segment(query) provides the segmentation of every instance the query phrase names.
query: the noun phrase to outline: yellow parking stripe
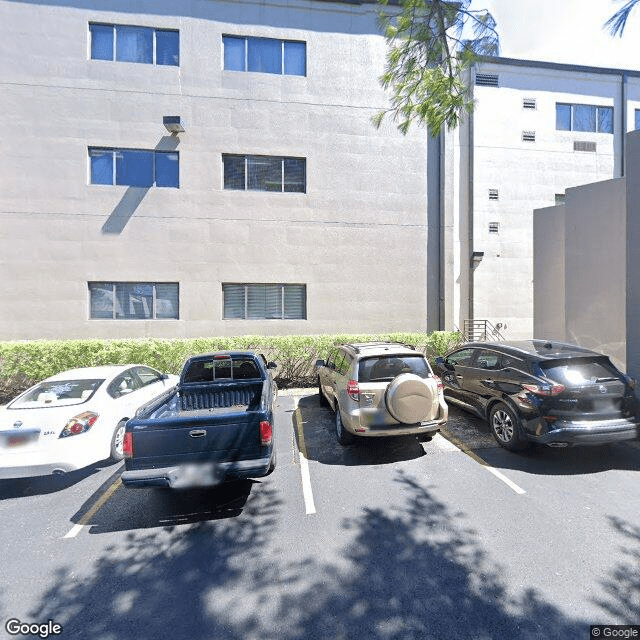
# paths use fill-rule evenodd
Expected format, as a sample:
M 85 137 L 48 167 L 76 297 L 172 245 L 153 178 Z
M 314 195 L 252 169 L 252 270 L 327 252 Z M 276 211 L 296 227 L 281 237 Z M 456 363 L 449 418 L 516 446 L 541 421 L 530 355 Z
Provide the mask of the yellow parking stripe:
M 65 539 L 76 537 L 80 532 L 89 522 L 93 517 L 95 515 L 122 484 L 121 478 L 119 476 L 114 482 L 101 496 L 91 508 L 84 515 L 64 537 Z

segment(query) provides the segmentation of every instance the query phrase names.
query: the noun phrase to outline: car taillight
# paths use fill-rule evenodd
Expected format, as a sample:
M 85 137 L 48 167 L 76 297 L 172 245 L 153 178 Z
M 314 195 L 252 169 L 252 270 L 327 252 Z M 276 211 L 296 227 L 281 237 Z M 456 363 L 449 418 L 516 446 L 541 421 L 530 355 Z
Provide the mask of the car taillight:
M 561 384 L 547 385 L 542 385 L 522 384 L 523 388 L 527 391 L 541 396 L 554 396 L 559 394 L 565 391 L 565 386 Z
M 98 414 L 91 412 L 83 412 L 69 420 L 58 437 L 63 438 L 75 435 L 89 431 L 98 418 Z
M 123 454 L 125 458 L 133 458 L 133 434 L 130 432 L 125 432 L 123 442 Z
M 360 392 L 358 382 L 354 380 L 350 380 L 347 384 L 347 393 L 351 399 L 357 402 L 361 401 L 360 400 Z
M 437 384 L 438 393 L 443 393 L 444 387 L 444 385 L 440 377 L 436 375 L 433 376 Z
M 269 445 L 272 441 L 273 434 L 272 427 L 269 421 L 260 421 L 260 429 L 261 445 Z

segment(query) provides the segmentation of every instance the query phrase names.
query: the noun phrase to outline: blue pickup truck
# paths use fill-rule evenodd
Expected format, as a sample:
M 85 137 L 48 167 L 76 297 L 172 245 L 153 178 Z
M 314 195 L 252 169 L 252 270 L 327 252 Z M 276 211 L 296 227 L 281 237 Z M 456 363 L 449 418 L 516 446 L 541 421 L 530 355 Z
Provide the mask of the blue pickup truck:
M 124 439 L 125 470 L 122 475 L 122 483 L 128 487 L 158 487 L 183 488 L 214 485 L 227 480 L 260 477 L 270 474 L 275 467 L 275 452 L 273 442 L 273 407 L 278 391 L 271 372 L 276 366 L 254 352 L 238 352 L 232 351 L 195 356 L 187 360 L 177 386 L 139 409 L 135 416 L 127 422 Z

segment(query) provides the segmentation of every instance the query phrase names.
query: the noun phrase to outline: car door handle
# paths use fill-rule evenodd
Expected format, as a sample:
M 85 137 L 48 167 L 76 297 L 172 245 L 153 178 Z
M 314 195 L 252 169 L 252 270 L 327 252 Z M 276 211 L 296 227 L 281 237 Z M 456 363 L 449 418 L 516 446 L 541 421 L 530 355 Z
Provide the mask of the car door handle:
M 491 385 L 495 383 L 494 382 L 492 379 L 486 379 L 482 381 L 485 384 Z
M 456 374 L 456 378 L 461 379 L 463 379 L 463 375 L 459 374 Z
M 202 429 L 197 429 L 189 432 L 189 435 L 194 438 L 198 438 L 206 436 L 206 430 Z

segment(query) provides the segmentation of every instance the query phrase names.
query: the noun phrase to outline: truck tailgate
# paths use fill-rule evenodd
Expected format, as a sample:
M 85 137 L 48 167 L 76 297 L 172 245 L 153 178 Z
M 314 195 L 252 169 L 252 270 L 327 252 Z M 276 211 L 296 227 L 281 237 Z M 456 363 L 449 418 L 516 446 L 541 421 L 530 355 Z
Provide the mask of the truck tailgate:
M 143 421 L 137 421 L 130 428 L 133 438 L 133 456 L 131 460 L 131 468 L 144 468 L 197 462 L 223 462 L 258 458 L 264 455 L 264 449 L 260 441 L 260 421 L 265 418 L 263 412 L 233 411 L 222 413 L 201 410 L 190 412 L 189 417 L 173 418 L 169 420 L 154 420 L 146 425 Z

